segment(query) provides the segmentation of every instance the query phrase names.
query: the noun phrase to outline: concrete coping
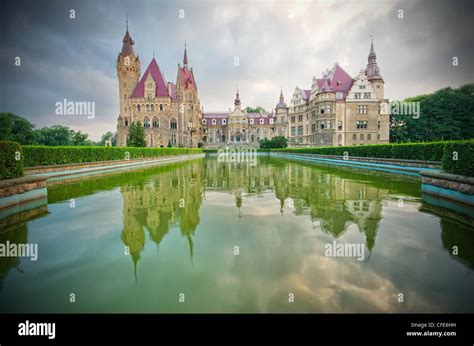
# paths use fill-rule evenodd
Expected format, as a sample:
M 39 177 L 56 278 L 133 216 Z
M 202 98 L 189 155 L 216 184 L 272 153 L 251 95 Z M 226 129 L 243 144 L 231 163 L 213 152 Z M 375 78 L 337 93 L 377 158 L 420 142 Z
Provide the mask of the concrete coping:
M 442 162 L 438 161 L 416 160 L 403 159 L 389 158 L 367 157 L 348 156 L 347 160 L 361 160 L 378 161 L 397 162 L 408 163 L 421 164 L 438 165 L 442 165 Z M 282 154 L 288 154 L 308 156 L 324 157 L 331 158 L 342 158 L 345 156 L 337 155 L 311 154 L 312 153 L 299 153 L 280 151 L 270 151 L 271 153 Z
M 423 171 L 419 173 L 423 176 L 421 177 L 434 178 L 441 179 L 451 181 L 467 184 L 474 185 L 474 177 L 468 177 L 460 175 L 451 174 L 443 172 L 442 172 Z
M 0 180 L 0 189 L 8 188 L 14 186 L 25 184 L 35 183 L 45 181 L 47 180 L 47 177 L 29 176 L 24 176 L 22 177 L 3 180 Z
M 85 167 L 104 166 L 128 163 L 149 161 L 170 158 L 175 157 L 179 157 L 191 155 L 197 155 L 202 153 L 197 153 L 195 154 L 167 155 L 150 157 L 145 157 L 133 159 L 125 160 L 113 160 L 103 161 L 85 162 L 65 164 L 51 165 L 39 166 L 25 167 L 24 171 L 27 175 L 39 173 L 46 173 L 52 171 L 56 172 L 59 171 L 63 171 Z

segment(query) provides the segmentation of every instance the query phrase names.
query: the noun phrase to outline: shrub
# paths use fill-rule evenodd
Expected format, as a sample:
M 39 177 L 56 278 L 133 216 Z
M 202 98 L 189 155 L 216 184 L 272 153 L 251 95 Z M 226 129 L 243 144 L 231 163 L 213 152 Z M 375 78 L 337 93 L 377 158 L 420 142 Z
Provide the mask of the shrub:
M 474 140 L 469 140 L 467 141 L 459 141 L 447 142 L 444 149 L 443 164 L 443 168 L 446 172 L 456 174 L 467 176 L 474 176 Z
M 319 155 L 337 155 L 342 156 L 346 151 L 349 156 L 360 157 L 390 158 L 395 159 L 421 160 L 430 161 L 441 161 L 443 158 L 443 152 L 446 142 L 434 142 L 430 143 L 414 143 L 392 144 L 379 144 L 356 146 L 324 147 L 304 148 L 290 148 L 276 150 L 279 151 L 294 153 L 321 154 Z
M 53 147 L 43 146 L 23 146 L 24 163 L 26 167 L 37 166 L 80 163 L 86 162 L 109 161 L 114 160 L 135 159 L 147 157 L 171 156 L 175 155 L 192 154 L 202 153 L 202 149 L 186 148 L 156 148 L 134 147 L 115 147 L 57 146 Z
M 7 179 L 19 177 L 23 175 L 23 156 L 21 147 L 18 143 L 14 142 L 6 141 L 0 141 L 0 179 Z M 16 159 L 19 158 L 19 160 Z

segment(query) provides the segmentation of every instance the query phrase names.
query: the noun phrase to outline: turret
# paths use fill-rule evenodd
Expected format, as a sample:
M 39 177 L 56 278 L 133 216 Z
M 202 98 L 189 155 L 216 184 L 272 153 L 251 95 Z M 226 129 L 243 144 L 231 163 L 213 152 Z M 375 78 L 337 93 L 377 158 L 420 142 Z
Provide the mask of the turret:
M 368 63 L 365 72 L 368 79 L 371 83 L 376 93 L 378 99 L 384 99 L 384 81 L 381 75 L 379 66 L 378 66 L 376 58 L 376 54 L 374 49 L 373 40 L 371 40 L 371 44 L 370 51 L 368 57 Z

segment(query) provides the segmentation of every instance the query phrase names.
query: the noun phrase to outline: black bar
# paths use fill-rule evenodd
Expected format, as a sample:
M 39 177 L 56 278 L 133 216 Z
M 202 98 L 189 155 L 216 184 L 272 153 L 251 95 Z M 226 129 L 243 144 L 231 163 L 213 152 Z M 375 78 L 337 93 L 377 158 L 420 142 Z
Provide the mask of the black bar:
M 128 344 L 132 345 L 145 344 L 233 344 L 237 343 L 276 344 L 313 344 L 348 344 L 371 345 L 394 344 L 439 345 L 474 345 L 474 320 L 472 314 L 294 314 L 30 314 L 0 314 L 0 345 L 27 344 Z M 18 336 L 19 324 L 27 321 L 38 323 L 55 323 L 55 339 L 50 339 L 46 336 Z M 456 332 L 456 336 L 407 336 L 407 332 Z

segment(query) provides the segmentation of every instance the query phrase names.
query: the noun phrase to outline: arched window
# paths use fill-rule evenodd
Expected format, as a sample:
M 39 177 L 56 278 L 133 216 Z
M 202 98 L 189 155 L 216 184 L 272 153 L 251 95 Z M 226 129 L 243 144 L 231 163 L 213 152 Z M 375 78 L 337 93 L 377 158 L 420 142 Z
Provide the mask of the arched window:
M 144 128 L 149 128 L 150 126 L 150 121 L 148 117 L 145 117 L 144 120 Z
M 154 109 L 154 104 L 151 104 L 151 110 L 153 113 Z
M 137 105 L 137 111 L 140 112 L 141 110 L 141 106 L 139 105 Z
M 172 118 L 170 121 L 170 129 L 177 129 L 177 122 L 175 118 Z
M 153 117 L 152 124 L 153 127 L 155 128 L 159 128 L 159 119 L 157 117 Z

